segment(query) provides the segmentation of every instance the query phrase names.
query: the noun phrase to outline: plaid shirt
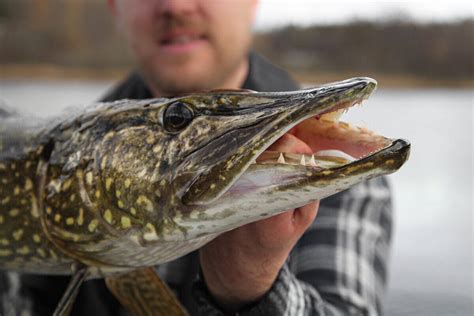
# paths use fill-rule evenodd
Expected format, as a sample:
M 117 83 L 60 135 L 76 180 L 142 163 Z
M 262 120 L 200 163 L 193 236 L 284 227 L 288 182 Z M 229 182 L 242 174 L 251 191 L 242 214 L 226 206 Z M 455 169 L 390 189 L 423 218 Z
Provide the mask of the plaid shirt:
M 382 310 L 382 296 L 386 285 L 388 256 L 391 237 L 392 215 L 390 192 L 385 178 L 381 177 L 360 184 L 350 189 L 322 200 L 317 218 L 294 248 L 272 287 L 262 300 L 240 311 L 238 315 L 380 315 Z M 64 277 L 21 275 L 14 273 L 4 273 L 0 273 L 0 315 L 51 315 L 68 282 L 68 278 Z M 199 274 L 199 263 L 197 251 L 186 256 L 158 267 L 157 271 L 175 292 L 180 300 L 192 315 L 225 315 L 215 304 Z M 92 280 L 85 283 L 80 291 L 71 315 L 128 315 L 106 289 L 102 280 Z M 297 85 L 290 79 L 286 73 L 270 64 L 258 55 L 250 54 L 250 72 L 244 87 L 259 91 L 280 91 L 297 89 Z M 139 76 L 135 73 L 103 99 L 109 101 L 124 98 L 150 98 L 151 94 Z
M 317 218 L 296 245 L 272 288 L 260 302 L 239 312 L 239 315 L 286 315 L 290 316 L 309 315 L 380 315 L 382 308 L 381 302 L 386 282 L 386 271 L 391 229 L 391 210 L 390 193 L 386 180 L 382 177 L 365 182 L 337 195 L 324 199 L 321 203 Z M 190 275 L 183 271 L 195 271 L 197 255 L 193 254 L 158 267 L 158 273 L 177 293 L 191 311 L 196 311 L 198 315 L 225 315 L 214 303 L 203 282 L 199 277 L 194 282 L 192 290 L 197 303 L 194 307 L 188 305 L 180 290 L 184 287 Z

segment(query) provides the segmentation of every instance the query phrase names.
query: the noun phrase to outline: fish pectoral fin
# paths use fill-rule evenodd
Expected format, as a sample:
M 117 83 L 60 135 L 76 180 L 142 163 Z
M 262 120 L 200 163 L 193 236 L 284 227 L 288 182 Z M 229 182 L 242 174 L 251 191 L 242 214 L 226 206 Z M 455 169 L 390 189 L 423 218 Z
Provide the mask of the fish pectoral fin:
M 73 305 L 76 299 L 80 287 L 89 274 L 89 267 L 83 266 L 79 266 L 75 271 L 68 285 L 66 290 L 56 308 L 52 316 L 66 316 L 70 314 Z
M 153 267 L 138 269 L 124 274 L 106 277 L 106 284 L 109 289 L 120 302 L 124 306 L 135 316 L 164 316 L 168 315 L 179 316 L 187 316 L 188 314 L 184 308 L 179 302 L 172 291 L 169 288 L 160 278 Z

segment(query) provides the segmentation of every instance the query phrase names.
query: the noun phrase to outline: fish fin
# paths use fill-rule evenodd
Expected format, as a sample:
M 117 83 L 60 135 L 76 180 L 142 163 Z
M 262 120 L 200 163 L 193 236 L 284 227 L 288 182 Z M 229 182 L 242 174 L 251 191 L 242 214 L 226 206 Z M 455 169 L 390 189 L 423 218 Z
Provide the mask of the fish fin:
M 106 284 L 109 289 L 120 302 L 135 316 L 163 316 L 167 315 L 182 316 L 189 315 L 169 288 L 160 278 L 153 267 L 139 269 L 123 274 L 106 277 Z
M 89 268 L 85 266 L 80 266 L 82 267 L 77 268 L 74 273 L 67 287 L 67 288 L 53 314 L 53 316 L 66 316 L 70 314 L 73 305 L 77 296 L 80 287 L 89 274 Z

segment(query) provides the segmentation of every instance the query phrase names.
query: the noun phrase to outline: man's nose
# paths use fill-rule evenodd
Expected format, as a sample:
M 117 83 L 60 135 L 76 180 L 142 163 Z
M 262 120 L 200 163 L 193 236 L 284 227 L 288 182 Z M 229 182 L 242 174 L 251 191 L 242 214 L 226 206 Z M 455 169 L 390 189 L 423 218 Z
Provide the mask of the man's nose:
M 180 15 L 184 14 L 188 14 L 196 10 L 198 6 L 198 0 L 161 0 L 160 3 L 160 10 L 162 14 Z

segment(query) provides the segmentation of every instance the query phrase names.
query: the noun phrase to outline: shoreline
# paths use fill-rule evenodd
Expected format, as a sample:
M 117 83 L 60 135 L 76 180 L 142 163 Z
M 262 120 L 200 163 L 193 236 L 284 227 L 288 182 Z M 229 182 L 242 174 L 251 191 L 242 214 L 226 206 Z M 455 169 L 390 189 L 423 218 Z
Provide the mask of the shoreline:
M 117 81 L 122 79 L 127 75 L 131 68 L 130 66 L 120 68 L 104 69 L 77 67 L 64 67 L 48 64 L 11 64 L 9 65 L 0 65 L 0 80 L 48 80 L 75 81 L 79 80 L 88 81 Z M 410 75 L 400 75 L 369 73 L 352 73 L 348 72 L 332 73 L 294 72 L 290 74 L 299 82 L 306 83 L 306 85 L 314 85 L 336 81 L 359 76 L 367 76 L 375 78 L 378 82 L 380 87 L 385 88 L 443 88 L 474 89 L 474 79 L 452 79 L 428 78 Z

